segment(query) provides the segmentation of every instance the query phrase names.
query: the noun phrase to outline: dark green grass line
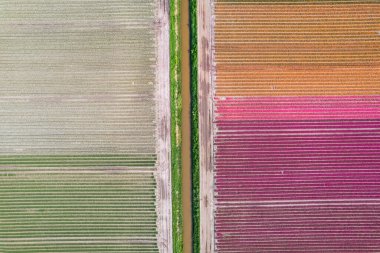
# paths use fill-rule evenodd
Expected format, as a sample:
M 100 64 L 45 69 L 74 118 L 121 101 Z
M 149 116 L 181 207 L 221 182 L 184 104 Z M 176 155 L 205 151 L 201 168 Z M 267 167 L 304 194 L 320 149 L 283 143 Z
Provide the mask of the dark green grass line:
M 21 167 L 27 166 L 46 167 L 62 167 L 66 166 L 70 167 L 89 166 L 134 166 L 138 167 L 145 166 L 155 166 L 156 161 L 156 157 L 152 155 L 81 155 L 83 156 L 75 155 L 14 155 L 10 156 L 6 155 L 0 155 L 0 165 L 11 165 Z
M 40 168 L 47 167 L 61 167 L 59 168 L 66 167 L 104 167 L 111 166 L 118 167 L 122 166 L 141 167 L 145 167 L 149 166 L 154 167 L 156 163 L 119 163 L 105 162 L 103 163 L 55 163 L 57 164 L 51 163 L 31 163 L 23 164 L 17 163 L 9 164 L 0 164 L 0 165 L 13 166 L 22 167 L 24 168 L 33 166 L 34 167 L 42 167 Z
M 200 171 L 199 160 L 199 130 L 198 126 L 199 122 L 198 107 L 198 61 L 197 30 L 197 0 L 190 0 L 190 62 L 190 66 L 191 112 L 191 151 L 192 173 L 192 212 L 193 218 L 192 223 L 193 253 L 200 253 L 200 196 L 199 194 L 200 186 L 199 169 Z
M 48 245 L 43 245 L 32 248 L 25 251 L 25 249 L 20 246 L 16 246 L 4 248 L 4 253 L 41 253 L 46 252 L 50 253 L 55 252 L 61 253 L 65 252 L 69 253 L 81 251 L 88 252 L 98 252 L 105 253 L 103 252 L 122 253 L 149 253 L 158 252 L 157 248 L 147 249 L 143 248 L 140 246 L 132 248 L 132 247 L 119 246 L 118 244 L 112 245 L 107 245 L 101 244 L 98 246 L 91 246 L 91 247 L 87 245 L 83 246 L 79 245 L 65 245 L 63 249 L 62 246 L 52 246 L 48 247 Z
M 156 155 L 152 154 L 146 155 L 131 155 L 125 154 L 127 155 L 117 154 L 96 154 L 92 155 L 0 155 L 0 161 L 3 160 L 12 160 L 33 159 L 52 159 L 50 160 L 57 159 L 110 159 L 156 159 Z

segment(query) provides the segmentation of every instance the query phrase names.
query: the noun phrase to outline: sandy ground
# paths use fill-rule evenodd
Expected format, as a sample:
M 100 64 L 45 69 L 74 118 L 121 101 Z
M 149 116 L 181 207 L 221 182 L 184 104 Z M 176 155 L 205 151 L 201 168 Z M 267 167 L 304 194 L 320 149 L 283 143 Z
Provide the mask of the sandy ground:
M 213 211 L 214 207 L 213 196 L 214 192 L 213 169 L 213 130 L 213 94 L 212 81 L 213 77 L 212 58 L 212 16 L 213 0 L 198 1 L 198 62 L 199 72 L 198 76 L 199 94 L 199 128 L 200 150 L 200 225 L 200 248 L 202 253 L 210 253 L 214 252 L 214 222 Z
M 157 91 L 156 95 L 157 103 L 157 112 L 156 116 L 157 124 L 157 145 L 158 154 L 157 179 L 157 194 L 158 202 L 157 206 L 158 224 L 158 248 L 161 253 L 170 253 L 173 251 L 172 242 L 172 212 L 171 189 L 171 168 L 170 164 L 171 159 L 170 150 L 170 96 L 169 63 L 170 59 L 169 50 L 169 0 L 157 0 L 158 2 L 156 25 L 157 51 L 158 58 L 157 61 Z

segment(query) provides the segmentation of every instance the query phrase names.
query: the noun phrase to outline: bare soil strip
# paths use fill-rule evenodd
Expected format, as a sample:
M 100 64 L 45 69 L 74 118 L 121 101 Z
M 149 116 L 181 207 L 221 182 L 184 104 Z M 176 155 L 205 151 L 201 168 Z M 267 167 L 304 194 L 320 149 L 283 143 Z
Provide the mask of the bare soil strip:
M 213 69 L 212 64 L 212 16 L 213 0 L 198 1 L 198 60 L 199 74 L 198 78 L 199 92 L 199 129 L 200 151 L 200 224 L 200 251 L 203 253 L 210 253 L 214 252 L 214 222 L 213 211 L 214 207 L 213 198 L 214 187 L 213 174 L 213 144 L 212 140 L 213 132 L 212 124 L 213 120 L 213 102 L 212 97 L 213 93 L 212 84 L 212 73 Z
M 157 53 L 158 57 L 157 64 L 157 78 L 158 86 L 156 95 L 157 103 L 157 112 L 156 116 L 157 124 L 158 150 L 157 183 L 157 197 L 158 201 L 157 205 L 158 225 L 158 247 L 160 252 L 165 253 L 170 253 L 173 251 L 172 242 L 172 219 L 171 196 L 171 170 L 170 163 L 171 159 L 170 150 L 170 95 L 169 64 L 170 60 L 169 49 L 169 0 L 158 0 L 157 17 L 156 23 Z

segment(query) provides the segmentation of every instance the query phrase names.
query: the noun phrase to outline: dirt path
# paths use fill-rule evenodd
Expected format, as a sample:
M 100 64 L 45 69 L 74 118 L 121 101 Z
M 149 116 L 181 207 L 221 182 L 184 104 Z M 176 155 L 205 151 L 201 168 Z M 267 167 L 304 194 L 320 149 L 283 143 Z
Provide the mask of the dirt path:
M 213 0 L 198 1 L 198 62 L 199 74 L 198 78 L 199 92 L 199 130 L 200 152 L 200 224 L 200 251 L 203 253 L 214 253 L 214 239 L 213 194 L 214 190 L 213 173 L 213 148 L 212 139 L 213 129 L 212 131 L 213 108 L 212 95 L 213 97 L 212 82 L 212 8 Z
M 172 240 L 172 223 L 171 178 L 170 133 L 170 94 L 169 63 L 170 59 L 169 50 L 169 0 L 158 0 L 156 26 L 158 66 L 157 67 L 157 91 L 156 95 L 157 107 L 157 132 L 158 142 L 157 146 L 158 154 L 157 181 L 157 195 L 158 201 L 157 205 L 158 225 L 158 248 L 161 253 L 170 253 L 173 251 Z
M 183 214 L 183 236 L 184 246 L 183 253 L 192 253 L 192 229 L 191 186 L 192 188 L 191 179 L 191 165 L 190 124 L 190 57 L 189 53 L 190 48 L 189 25 L 189 0 L 181 0 L 181 10 L 180 14 L 181 18 L 181 25 L 180 30 L 181 36 L 181 62 L 182 100 L 182 192 Z

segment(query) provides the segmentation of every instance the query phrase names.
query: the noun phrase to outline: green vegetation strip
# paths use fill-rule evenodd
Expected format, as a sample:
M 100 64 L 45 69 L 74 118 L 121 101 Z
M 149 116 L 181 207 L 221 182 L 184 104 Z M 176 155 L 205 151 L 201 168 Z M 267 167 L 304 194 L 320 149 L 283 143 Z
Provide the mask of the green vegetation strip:
M 200 189 L 200 180 L 199 150 L 199 131 L 198 126 L 199 122 L 198 105 L 198 66 L 197 33 L 197 0 L 190 0 L 190 53 L 191 75 L 190 79 L 191 93 L 191 148 L 192 170 L 192 209 L 193 219 L 192 223 L 193 227 L 192 229 L 193 247 L 193 253 L 200 253 L 200 197 L 199 193 Z
M 0 165 L 11 165 L 19 167 L 23 167 L 25 166 L 29 167 L 33 166 L 40 167 L 70 167 L 93 166 L 130 166 L 137 167 L 144 166 L 149 166 L 154 167 L 156 160 L 156 155 L 109 155 L 41 155 L 20 155 L 0 156 Z
M 181 133 L 182 119 L 181 121 L 182 113 L 181 80 L 181 73 L 180 30 L 180 0 L 170 0 L 170 79 L 171 101 L 171 152 L 172 158 L 171 162 L 172 174 L 172 213 L 173 243 L 173 253 L 183 253 L 183 221 L 182 198 L 182 161 L 181 148 L 182 142 Z

